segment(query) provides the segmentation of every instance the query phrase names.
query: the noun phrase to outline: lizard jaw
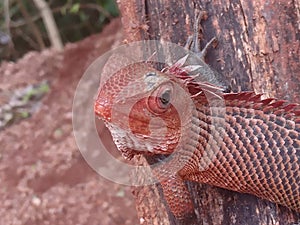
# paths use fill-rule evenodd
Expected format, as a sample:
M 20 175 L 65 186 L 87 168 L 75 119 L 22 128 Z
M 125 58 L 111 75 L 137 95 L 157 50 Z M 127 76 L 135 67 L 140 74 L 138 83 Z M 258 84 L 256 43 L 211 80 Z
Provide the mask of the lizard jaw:
M 113 124 L 106 121 L 105 124 L 110 131 L 113 139 L 118 149 L 123 155 L 126 158 L 131 158 L 135 155 L 140 154 L 148 155 L 163 154 L 163 155 L 172 153 L 173 147 L 169 146 L 177 146 L 177 138 L 170 140 L 166 141 L 162 140 L 158 141 L 151 140 L 151 137 L 142 135 L 138 135 L 133 133 L 129 130 L 123 129 L 118 126 Z

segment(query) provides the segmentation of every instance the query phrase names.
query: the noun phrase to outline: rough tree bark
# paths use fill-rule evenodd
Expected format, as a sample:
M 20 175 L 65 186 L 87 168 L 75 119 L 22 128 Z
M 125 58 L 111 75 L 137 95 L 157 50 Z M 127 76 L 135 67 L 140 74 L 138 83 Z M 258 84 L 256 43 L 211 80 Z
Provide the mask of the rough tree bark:
M 231 81 L 233 91 L 254 90 L 258 93 L 265 93 L 265 97 L 275 97 L 300 103 L 300 1 L 272 0 L 232 0 L 199 1 L 167 0 L 157 0 L 137 1 L 119 1 L 119 5 L 122 16 L 125 37 L 128 42 L 140 40 L 159 39 L 184 45 L 186 39 L 192 32 L 195 8 L 205 9 L 210 17 L 203 24 L 203 45 L 214 36 L 218 37 L 219 44 L 217 48 L 209 51 L 206 60 L 212 67 Z M 287 225 L 300 223 L 300 215 L 285 208 L 249 195 L 236 193 L 209 186 L 188 182 L 198 213 L 196 224 L 246 224 L 265 225 L 278 224 Z M 135 188 L 134 193 L 137 199 L 137 208 L 142 224 L 175 224 L 176 222 L 170 215 L 168 219 L 168 211 L 161 196 L 159 185 L 140 188 Z

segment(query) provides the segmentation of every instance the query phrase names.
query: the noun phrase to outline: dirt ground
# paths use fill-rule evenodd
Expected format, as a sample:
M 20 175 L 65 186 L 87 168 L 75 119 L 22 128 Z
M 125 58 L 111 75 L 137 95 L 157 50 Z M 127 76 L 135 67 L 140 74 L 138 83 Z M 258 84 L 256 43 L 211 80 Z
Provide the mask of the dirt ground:
M 72 131 L 72 104 L 75 88 L 84 71 L 96 57 L 110 49 L 112 45 L 122 40 L 120 20 L 115 20 L 104 29 L 101 34 L 92 36 L 80 42 L 66 45 L 65 50 L 60 53 L 53 50 L 46 50 L 40 53 L 30 52 L 16 63 L 4 62 L 0 68 L 0 104 L 6 102 L 12 92 L 16 89 L 45 80 L 49 80 L 50 90 L 42 100 L 37 112 L 30 117 L 6 128 L 0 132 L 0 224 L 28 225 L 43 224 L 67 225 L 84 224 L 92 225 L 97 224 L 101 225 L 116 224 L 139 224 L 135 209 L 134 199 L 131 193 L 130 187 L 122 186 L 106 180 L 94 172 L 83 159 L 76 145 Z

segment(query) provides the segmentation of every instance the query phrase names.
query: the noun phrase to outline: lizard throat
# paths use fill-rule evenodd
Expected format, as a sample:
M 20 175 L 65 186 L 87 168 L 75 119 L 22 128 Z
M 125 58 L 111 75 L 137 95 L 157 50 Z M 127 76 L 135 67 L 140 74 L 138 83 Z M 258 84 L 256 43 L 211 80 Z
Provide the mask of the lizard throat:
M 123 155 L 126 158 L 132 158 L 136 154 L 144 154 L 148 155 L 161 154 L 170 154 L 178 143 L 178 138 L 176 135 L 171 137 L 152 136 L 148 136 L 135 134 L 128 130 L 123 129 L 118 126 L 111 123 L 105 122 L 105 124 L 110 131 L 113 139 L 118 149 Z

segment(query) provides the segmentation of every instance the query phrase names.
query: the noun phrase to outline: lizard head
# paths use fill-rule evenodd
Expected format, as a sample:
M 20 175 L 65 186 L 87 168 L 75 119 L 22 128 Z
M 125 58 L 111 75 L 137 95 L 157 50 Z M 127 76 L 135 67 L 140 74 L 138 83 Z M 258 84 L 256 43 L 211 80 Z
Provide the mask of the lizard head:
M 189 95 L 182 82 L 177 82 L 175 77 L 156 70 L 145 63 L 135 63 L 121 69 L 106 80 L 100 87 L 94 106 L 94 110 L 97 117 L 103 120 L 109 129 L 118 148 L 126 158 L 131 158 L 136 154 L 168 154 L 172 153 L 178 144 L 180 138 L 182 138 L 182 125 L 186 124 L 190 118 L 188 110 L 190 103 L 188 100 Z M 181 112 L 183 108 L 185 113 Z

